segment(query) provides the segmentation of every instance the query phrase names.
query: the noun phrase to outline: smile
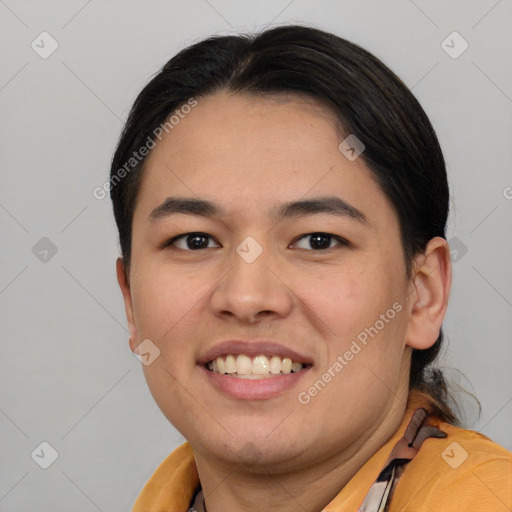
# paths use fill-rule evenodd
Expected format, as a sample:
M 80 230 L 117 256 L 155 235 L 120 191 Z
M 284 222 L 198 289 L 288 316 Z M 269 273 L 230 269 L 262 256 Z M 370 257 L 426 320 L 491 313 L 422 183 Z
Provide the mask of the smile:
M 263 379 L 270 378 L 285 374 L 296 373 L 311 365 L 307 363 L 296 362 L 287 357 L 282 357 L 275 355 L 259 355 L 252 358 L 244 354 L 227 354 L 229 355 L 220 356 L 207 363 L 206 368 L 213 373 L 222 374 L 226 374 L 231 377 L 246 379 Z

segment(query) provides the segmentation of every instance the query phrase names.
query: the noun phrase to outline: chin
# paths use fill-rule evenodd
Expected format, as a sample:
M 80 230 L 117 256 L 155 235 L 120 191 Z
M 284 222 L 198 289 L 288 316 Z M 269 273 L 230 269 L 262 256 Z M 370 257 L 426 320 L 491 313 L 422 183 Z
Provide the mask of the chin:
M 227 435 L 222 441 L 215 443 L 208 441 L 204 443 L 211 456 L 233 464 L 241 464 L 245 467 L 274 472 L 280 468 L 284 469 L 292 462 L 303 456 L 306 448 L 298 445 L 301 435 L 297 433 L 297 440 L 293 441 L 293 435 L 288 432 L 282 432 L 280 437 L 268 435 L 268 427 L 265 436 L 252 435 L 246 431 L 237 433 L 232 432 L 232 437 Z

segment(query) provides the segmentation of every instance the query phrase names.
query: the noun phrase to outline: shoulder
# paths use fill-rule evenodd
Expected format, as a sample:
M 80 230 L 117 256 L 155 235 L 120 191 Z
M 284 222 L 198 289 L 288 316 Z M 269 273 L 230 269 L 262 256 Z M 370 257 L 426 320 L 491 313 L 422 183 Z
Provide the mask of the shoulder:
M 177 448 L 161 462 L 141 491 L 133 507 L 132 512 L 146 512 L 150 510 L 163 510 L 170 506 L 178 509 L 183 508 L 187 509 L 194 492 L 199 482 L 195 461 L 192 449 L 187 441 Z
M 430 438 L 425 441 L 418 454 L 410 463 L 403 476 L 398 483 L 393 501 L 398 510 L 419 512 L 436 510 L 438 512 L 503 512 L 512 510 L 512 453 L 486 436 L 475 431 L 461 428 L 440 421 L 437 427 L 448 435 L 444 438 Z
M 159 465 L 154 472 L 150 481 L 154 479 L 157 480 L 163 479 L 168 480 L 170 475 L 176 473 L 177 475 L 194 463 L 194 458 L 192 449 L 189 443 L 185 442 L 173 450 Z

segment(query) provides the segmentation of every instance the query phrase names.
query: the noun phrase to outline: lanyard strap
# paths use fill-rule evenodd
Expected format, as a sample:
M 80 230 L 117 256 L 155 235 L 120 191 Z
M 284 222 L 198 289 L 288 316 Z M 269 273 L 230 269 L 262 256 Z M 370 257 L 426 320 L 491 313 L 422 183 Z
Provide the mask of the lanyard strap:
M 448 435 L 434 426 L 429 424 L 429 418 L 428 413 L 423 407 L 415 410 L 403 437 L 397 443 L 386 461 L 382 470 L 366 496 L 357 512 L 387 512 L 389 507 L 394 490 L 408 463 L 416 456 L 425 440 L 430 437 L 444 438 Z

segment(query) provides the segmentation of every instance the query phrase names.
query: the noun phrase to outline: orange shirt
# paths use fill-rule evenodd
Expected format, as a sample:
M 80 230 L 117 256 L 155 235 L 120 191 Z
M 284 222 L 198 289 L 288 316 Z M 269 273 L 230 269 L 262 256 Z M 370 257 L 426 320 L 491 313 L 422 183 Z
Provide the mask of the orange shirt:
M 512 453 L 481 434 L 454 426 L 435 418 L 433 424 L 448 435 L 444 438 L 429 438 L 425 440 L 418 453 L 408 464 L 394 491 L 389 512 L 512 512 Z M 187 512 L 199 483 L 199 479 L 192 449 L 187 441 L 173 451 L 159 466 L 146 484 L 135 502 L 132 512 Z M 357 512 L 370 488 L 377 478 L 393 448 L 403 435 L 413 413 L 419 406 L 429 410 L 428 397 L 417 391 L 411 391 L 403 421 L 399 429 L 359 470 L 332 501 L 324 508 L 323 512 Z

